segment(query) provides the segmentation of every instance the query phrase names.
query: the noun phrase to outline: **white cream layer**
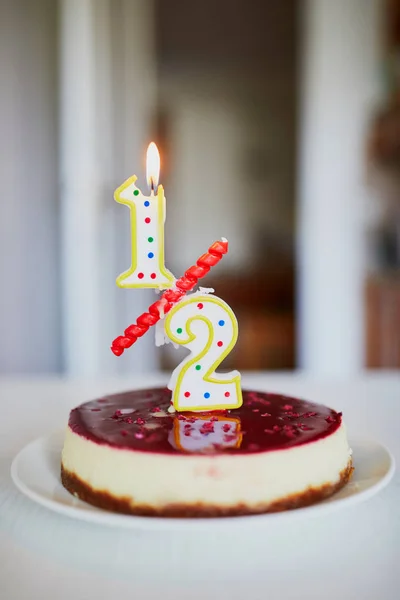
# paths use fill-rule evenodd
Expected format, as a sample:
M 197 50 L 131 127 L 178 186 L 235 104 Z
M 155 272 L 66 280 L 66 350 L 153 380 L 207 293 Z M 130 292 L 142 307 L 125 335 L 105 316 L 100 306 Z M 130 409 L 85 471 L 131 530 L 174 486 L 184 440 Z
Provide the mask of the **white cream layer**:
M 171 504 L 192 504 L 201 503 L 226 507 L 243 504 L 249 507 L 268 504 L 292 494 L 301 493 L 310 487 L 314 488 L 338 482 L 341 471 L 347 467 L 351 454 L 347 439 L 345 427 L 343 423 L 336 432 L 317 441 L 288 449 L 253 454 L 209 455 L 159 454 L 119 449 L 106 445 L 99 445 L 76 434 L 68 427 L 62 454 L 62 463 L 65 469 L 72 473 L 96 491 L 105 491 L 114 496 L 132 500 L 131 505 L 149 505 L 156 508 Z

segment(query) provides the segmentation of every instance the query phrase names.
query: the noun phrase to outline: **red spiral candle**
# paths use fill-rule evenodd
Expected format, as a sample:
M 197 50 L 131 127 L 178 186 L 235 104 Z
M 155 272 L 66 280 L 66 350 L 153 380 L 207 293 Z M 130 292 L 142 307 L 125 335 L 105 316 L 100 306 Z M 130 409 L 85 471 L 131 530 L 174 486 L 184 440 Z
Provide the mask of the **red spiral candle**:
M 118 337 L 112 342 L 111 349 L 116 356 L 122 355 L 125 349 L 129 348 L 166 314 L 187 292 L 192 290 L 197 285 L 198 281 L 208 273 L 212 267 L 216 265 L 228 251 L 228 242 L 225 240 L 215 242 L 210 247 L 207 253 L 203 254 L 197 261 L 196 264 L 187 269 L 183 277 L 179 278 L 175 284 L 175 288 L 166 290 L 158 300 L 149 307 L 148 311 L 139 316 L 134 324 L 130 325 L 124 332 L 124 335 Z

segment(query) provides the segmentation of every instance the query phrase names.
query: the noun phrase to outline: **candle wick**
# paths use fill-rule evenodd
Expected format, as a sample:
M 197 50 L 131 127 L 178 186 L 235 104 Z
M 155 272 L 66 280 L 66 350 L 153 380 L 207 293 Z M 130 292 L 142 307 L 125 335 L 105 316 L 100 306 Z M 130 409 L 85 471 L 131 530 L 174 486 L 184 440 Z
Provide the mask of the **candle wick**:
M 153 177 L 150 177 L 150 195 L 153 196 L 155 195 L 156 191 L 155 181 L 154 181 Z

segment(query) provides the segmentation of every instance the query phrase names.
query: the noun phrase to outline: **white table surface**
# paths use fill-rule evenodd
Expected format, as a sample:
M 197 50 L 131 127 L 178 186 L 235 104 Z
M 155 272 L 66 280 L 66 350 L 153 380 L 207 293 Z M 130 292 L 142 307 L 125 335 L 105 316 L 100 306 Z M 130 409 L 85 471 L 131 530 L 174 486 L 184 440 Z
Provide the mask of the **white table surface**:
M 130 388 L 164 384 L 167 378 L 162 375 L 138 378 L 134 381 L 111 381 L 91 383 L 74 383 L 57 380 L 0 380 L 0 600 L 46 600 L 159 599 L 249 599 L 287 600 L 295 599 L 388 600 L 400 598 L 400 477 L 397 472 L 389 487 L 367 502 L 328 515 L 269 525 L 248 533 L 242 529 L 222 534 L 129 531 L 75 521 L 49 511 L 28 500 L 14 488 L 9 475 L 12 458 L 27 442 L 65 425 L 70 407 L 99 395 Z M 296 374 L 269 375 L 257 374 L 244 376 L 244 386 L 262 390 L 278 391 L 323 402 L 343 411 L 350 436 L 374 438 L 386 443 L 400 464 L 400 372 L 364 375 L 357 380 L 344 383 L 312 381 Z

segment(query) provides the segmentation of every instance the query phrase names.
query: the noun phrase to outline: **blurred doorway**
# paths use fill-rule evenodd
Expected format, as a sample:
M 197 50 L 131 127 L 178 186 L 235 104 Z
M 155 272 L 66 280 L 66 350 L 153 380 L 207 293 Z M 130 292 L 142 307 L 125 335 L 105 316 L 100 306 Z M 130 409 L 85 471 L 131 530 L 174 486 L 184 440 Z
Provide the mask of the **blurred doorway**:
M 238 317 L 240 325 L 239 341 L 226 366 L 242 369 L 291 369 L 295 367 L 295 352 L 294 249 L 297 76 L 297 24 L 298 2 L 291 0 L 286 2 L 257 0 L 249 4 L 244 0 L 206 0 L 200 4 L 173 0 L 167 3 L 157 0 L 155 6 L 158 82 L 157 136 L 164 156 L 163 181 L 166 185 L 168 208 L 166 231 L 168 265 L 178 277 L 215 239 L 225 235 L 230 243 L 230 252 L 216 272 L 204 281 L 230 304 Z M 162 367 L 169 368 L 177 364 L 176 350 L 166 347 L 163 351 Z

